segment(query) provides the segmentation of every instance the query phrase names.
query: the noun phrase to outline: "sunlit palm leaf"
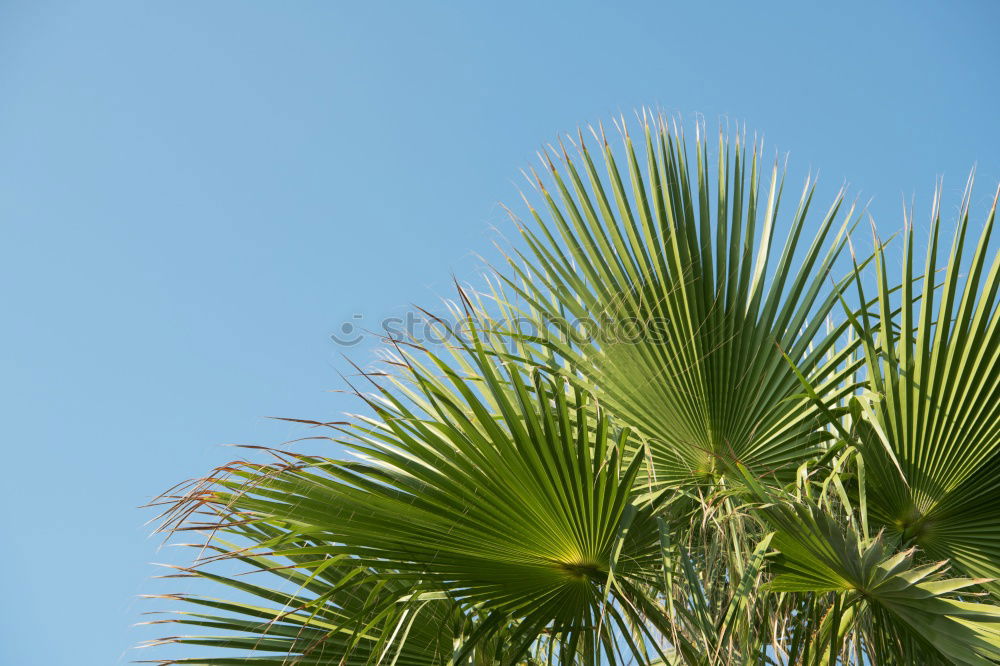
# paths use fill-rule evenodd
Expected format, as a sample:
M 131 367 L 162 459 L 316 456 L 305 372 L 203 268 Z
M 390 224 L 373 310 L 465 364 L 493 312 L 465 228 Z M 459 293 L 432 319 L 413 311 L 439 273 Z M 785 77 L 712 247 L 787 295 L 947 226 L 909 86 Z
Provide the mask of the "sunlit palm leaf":
M 451 656 L 453 641 L 470 628 L 472 624 L 455 602 L 446 597 L 406 605 L 399 602 L 411 589 L 406 582 L 380 579 L 348 557 L 318 560 L 314 555 L 269 556 L 262 544 L 285 543 L 308 547 L 316 544 L 286 530 L 261 522 L 254 524 L 230 524 L 222 529 L 246 546 L 223 540 L 218 534 L 200 548 L 201 552 L 248 565 L 257 578 L 214 572 L 205 565 L 185 569 L 172 577 L 197 577 L 230 589 L 242 601 L 191 595 L 165 595 L 169 598 L 196 608 L 174 611 L 171 619 L 154 621 L 188 628 L 223 630 L 221 635 L 179 635 L 155 641 L 150 646 L 172 643 L 244 651 L 253 656 L 182 658 L 161 663 L 220 665 L 238 663 L 269 664 L 322 664 L 363 665 L 379 662 L 418 666 L 447 660 Z M 389 636 L 403 632 L 406 640 L 385 640 Z
M 1000 606 L 967 601 L 967 593 L 982 584 L 982 579 L 943 578 L 944 561 L 920 565 L 914 562 L 914 548 L 896 552 L 891 542 L 882 535 L 868 541 L 860 533 L 837 522 L 830 514 L 811 501 L 767 490 L 747 475 L 746 480 L 767 504 L 758 510 L 775 532 L 771 544 L 779 554 L 772 568 L 777 574 L 767 586 L 773 591 L 817 594 L 832 593 L 841 599 L 835 606 L 837 614 L 856 606 L 853 621 L 872 623 L 866 636 L 869 655 L 880 663 L 949 663 L 985 666 L 1000 658 Z M 829 655 L 842 653 L 843 646 L 834 640 L 830 649 L 821 643 L 816 649 Z
M 652 439 L 656 473 L 662 482 L 709 476 L 737 460 L 759 472 L 781 468 L 787 471 L 816 451 L 823 434 L 820 414 L 807 403 L 790 399 L 799 392 L 799 383 L 781 354 L 785 354 L 830 401 L 843 394 L 850 371 L 849 350 L 833 348 L 845 327 L 824 328 L 824 318 L 834 309 L 843 281 L 834 285 L 830 273 L 846 239 L 853 213 L 841 214 L 842 194 L 821 218 L 813 241 L 801 252 L 800 243 L 812 203 L 814 185 L 807 183 L 781 243 L 774 243 L 784 179 L 775 164 L 765 200 L 761 200 L 758 145 L 748 159 L 746 141 L 737 135 L 734 148 L 721 136 L 716 176 L 710 173 L 707 142 L 697 138 L 695 167 L 690 167 L 683 138 L 660 120 L 643 124 L 646 172 L 641 170 L 631 136 L 624 134 L 625 175 L 619 171 L 614 152 L 601 134 L 598 141 L 606 172 L 602 176 L 580 134 L 577 160 L 566 150 L 544 158 L 553 185 L 535 179 L 546 213 L 530 209 L 541 232 L 522 229 L 531 252 L 509 263 L 516 276 L 507 282 L 538 314 L 538 329 L 546 344 L 570 361 L 614 412 Z M 588 321 L 588 337 L 580 338 L 563 321 Z
M 649 528 L 650 516 L 630 503 L 642 457 L 632 454 L 627 431 L 613 428 L 606 417 L 564 383 L 515 367 L 498 365 L 494 354 L 469 350 L 478 376 L 465 379 L 434 355 L 422 356 L 438 369 L 436 377 L 424 373 L 414 353 L 401 356 L 416 403 L 384 390 L 369 400 L 377 415 L 345 430 L 345 443 L 363 456 L 363 462 L 340 462 L 301 456 L 285 468 L 236 472 L 245 479 L 223 481 L 192 500 L 230 508 L 237 519 L 289 525 L 291 533 L 265 542 L 277 557 L 310 558 L 319 563 L 347 556 L 349 565 L 377 571 L 390 580 L 409 581 L 416 594 L 440 590 L 488 619 L 476 639 L 484 639 L 515 620 L 504 659 L 520 658 L 542 635 L 555 634 L 565 637 L 564 654 L 582 653 L 592 663 L 600 652 L 615 649 L 609 633 L 614 626 L 605 601 L 612 575 L 642 580 L 641 561 L 656 559 L 655 538 Z
M 910 307 L 916 282 L 913 223 L 907 231 L 902 274 L 903 306 L 898 322 L 898 337 L 871 335 L 871 327 L 876 324 L 888 331 L 892 309 L 885 253 L 878 251 L 877 278 L 880 312 L 862 317 L 858 323 L 864 335 L 870 393 L 864 402 L 872 428 L 865 430 L 866 453 L 875 483 L 871 484 L 873 517 L 938 558 L 947 558 L 970 575 L 1000 577 L 1000 369 L 1000 312 L 997 308 L 1000 289 L 1000 253 L 991 250 L 990 241 L 996 210 L 995 198 L 966 273 L 963 269 L 971 193 L 970 179 L 946 266 L 939 264 L 940 204 L 936 200 L 923 275 L 919 312 Z M 943 280 L 939 285 L 934 278 L 943 269 Z

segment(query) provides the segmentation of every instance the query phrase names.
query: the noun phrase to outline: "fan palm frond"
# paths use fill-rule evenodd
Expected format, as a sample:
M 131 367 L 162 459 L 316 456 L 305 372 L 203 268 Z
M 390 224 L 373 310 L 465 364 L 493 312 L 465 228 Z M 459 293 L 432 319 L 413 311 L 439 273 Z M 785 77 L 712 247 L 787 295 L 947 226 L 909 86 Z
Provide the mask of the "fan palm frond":
M 1000 253 L 989 251 L 997 204 L 995 196 L 966 273 L 962 273 L 969 223 L 972 181 L 970 177 L 947 263 L 942 267 L 937 253 L 941 231 L 940 192 L 935 201 L 918 311 L 913 310 L 915 284 L 919 286 L 912 221 L 906 234 L 902 272 L 902 306 L 897 323 L 894 319 L 884 249 L 877 253 L 878 310 L 855 319 L 864 342 L 868 388 L 862 401 L 867 417 L 861 433 L 874 482 L 871 486 L 873 515 L 882 525 L 973 576 L 1000 577 L 1000 486 L 998 480 L 1000 453 L 1000 327 Z M 886 330 L 898 324 L 898 336 L 872 334 L 873 325 Z M 938 285 L 935 277 L 943 271 L 943 281 Z
M 806 628 L 812 633 L 814 663 L 835 663 L 846 648 L 843 638 L 849 629 L 855 629 L 855 641 L 864 642 L 864 651 L 879 664 L 911 664 L 919 655 L 920 663 L 989 664 L 1000 657 L 1000 606 L 969 601 L 985 579 L 945 578 L 947 561 L 917 563 L 915 547 L 899 550 L 898 539 L 882 531 L 873 538 L 865 537 L 855 524 L 836 519 L 836 512 L 805 496 L 766 487 L 744 470 L 743 479 L 753 496 L 764 503 L 755 511 L 774 532 L 770 542 L 776 551 L 767 588 L 774 592 L 807 594 L 810 605 L 820 604 L 826 616 Z M 802 650 L 802 663 L 811 663 L 806 650 Z
M 597 663 L 599 653 L 619 650 L 610 633 L 623 618 L 613 602 L 615 576 L 642 582 L 642 561 L 657 558 L 655 538 L 647 527 L 652 516 L 631 503 L 642 458 L 631 451 L 628 430 L 615 427 L 600 408 L 560 379 L 500 362 L 483 348 L 467 349 L 479 374 L 465 378 L 433 354 L 420 355 L 438 369 L 440 376 L 427 376 L 410 351 L 400 356 L 414 402 L 382 388 L 367 400 L 376 414 L 342 429 L 342 442 L 361 456 L 360 463 L 294 455 L 292 464 L 234 470 L 231 476 L 182 500 L 176 511 L 187 511 L 191 503 L 215 507 L 227 516 L 218 528 L 244 530 L 243 523 L 288 525 L 287 532 L 259 542 L 276 557 L 299 558 L 299 568 L 350 567 L 370 586 L 405 580 L 415 598 L 444 594 L 481 620 L 459 653 L 467 657 L 476 643 L 515 623 L 504 660 L 520 659 L 545 635 L 564 637 L 563 651 Z M 269 648 L 290 643 L 262 631 L 260 638 Z M 438 624 L 426 611 L 412 622 Z M 297 598 L 280 602 L 313 608 Z M 387 595 L 396 585 L 378 590 Z M 401 593 L 396 604 L 405 607 Z
M 682 135 L 663 120 L 645 120 L 640 140 L 645 146 L 645 174 L 632 138 L 623 122 L 624 173 L 603 133 L 596 134 L 603 175 L 581 132 L 575 158 L 565 149 L 543 158 L 552 186 L 533 176 L 545 213 L 528 203 L 539 231 L 521 230 L 531 251 L 511 258 L 508 285 L 538 313 L 538 328 L 544 344 L 558 352 L 615 413 L 651 439 L 658 479 L 673 482 L 708 477 L 737 462 L 759 472 L 779 468 L 788 471 L 821 448 L 823 413 L 796 399 L 800 385 L 786 358 L 833 402 L 849 390 L 845 381 L 853 370 L 849 349 L 834 347 L 847 325 L 825 329 L 825 319 L 834 309 L 847 282 L 829 277 L 855 219 L 853 206 L 846 211 L 841 192 L 820 220 L 814 239 L 803 252 L 799 248 L 813 204 L 815 184 L 807 181 L 782 243 L 775 240 L 784 179 L 775 163 L 765 197 L 761 197 L 760 147 L 755 143 L 749 155 L 745 138 L 737 134 L 732 142 L 720 135 L 715 176 L 709 166 L 708 142 L 697 136 L 692 167 Z

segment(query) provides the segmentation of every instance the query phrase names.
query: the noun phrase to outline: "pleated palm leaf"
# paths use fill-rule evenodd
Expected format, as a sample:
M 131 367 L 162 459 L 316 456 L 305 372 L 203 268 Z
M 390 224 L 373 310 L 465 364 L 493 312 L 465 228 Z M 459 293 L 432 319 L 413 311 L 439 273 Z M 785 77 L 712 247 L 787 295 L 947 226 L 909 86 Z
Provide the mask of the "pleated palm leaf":
M 1000 255 L 989 248 L 996 212 L 995 197 L 965 273 L 964 268 L 973 182 L 970 178 L 946 264 L 942 266 L 937 255 L 941 232 L 940 193 L 936 196 L 922 278 L 918 274 L 912 218 L 906 236 L 902 272 L 902 307 L 898 320 L 892 316 L 891 284 L 884 250 L 879 250 L 876 271 L 879 311 L 855 319 L 865 350 L 868 389 L 862 401 L 867 417 L 862 433 L 872 478 L 872 514 L 883 525 L 937 558 L 947 559 L 970 576 L 1000 577 L 1000 368 L 1000 312 L 997 307 L 1000 288 Z M 898 328 L 898 335 L 873 335 L 873 326 Z M 914 290 L 922 284 L 917 312 L 913 310 Z
M 530 252 L 511 257 L 509 287 L 528 304 L 543 344 L 560 354 L 614 412 L 651 439 L 656 477 L 667 483 L 710 477 L 738 462 L 758 472 L 793 473 L 796 466 L 821 450 L 823 414 L 811 404 L 790 399 L 802 390 L 792 365 L 832 402 L 849 390 L 850 349 L 835 347 L 846 325 L 825 329 L 825 320 L 836 308 L 846 280 L 833 281 L 831 273 L 854 221 L 853 206 L 845 214 L 842 192 L 819 219 L 814 241 L 800 249 L 816 186 L 808 181 L 784 232 L 785 242 L 775 242 L 784 181 L 775 163 L 765 199 L 760 192 L 759 146 L 755 143 L 748 158 L 746 139 L 737 135 L 733 146 L 720 135 L 718 165 L 714 177 L 709 165 L 707 140 L 696 138 L 694 167 L 690 166 L 684 137 L 664 121 L 643 119 L 644 173 L 633 140 L 622 123 L 624 174 L 603 132 L 596 136 L 605 173 L 601 174 L 581 132 L 574 159 L 565 148 L 542 157 L 552 184 L 532 175 L 544 205 L 541 212 L 529 203 L 537 229 L 521 228 Z
M 397 392 L 381 389 L 367 400 L 376 414 L 341 428 L 339 441 L 363 457 L 360 463 L 286 454 L 289 464 L 230 469 L 229 477 L 211 482 L 184 496 L 167 517 L 167 527 L 184 524 L 193 510 L 208 507 L 224 517 L 219 523 L 197 528 L 246 533 L 275 523 L 285 528 L 273 538 L 253 538 L 272 558 L 292 558 L 294 569 L 274 569 L 297 580 L 318 597 L 272 597 L 297 611 L 278 626 L 299 622 L 314 609 L 320 622 L 302 637 L 262 639 L 261 649 L 286 649 L 310 657 L 343 648 L 357 638 L 359 618 L 326 617 L 326 601 L 320 591 L 341 578 L 373 586 L 387 605 L 375 605 L 373 619 L 359 628 L 364 636 L 384 636 L 385 619 L 430 624 L 430 638 L 436 637 L 441 609 L 433 605 L 417 619 L 399 613 L 405 597 L 430 602 L 445 597 L 465 621 L 447 636 L 448 654 L 441 654 L 441 642 L 429 641 L 427 627 L 401 641 L 404 657 L 415 639 L 422 655 L 433 649 L 438 657 L 424 663 L 464 663 L 480 654 L 484 645 L 506 631 L 504 643 L 490 656 L 496 663 L 513 663 L 540 649 L 539 640 L 559 637 L 557 656 L 563 662 L 598 663 L 600 653 L 620 650 L 615 634 L 630 612 L 616 599 L 615 575 L 641 586 L 650 566 L 642 565 L 657 559 L 655 531 L 650 529 L 652 515 L 632 501 L 642 458 L 631 451 L 628 430 L 613 426 L 600 408 L 565 383 L 529 369 L 498 364 L 496 355 L 469 348 L 465 358 L 477 366 L 474 378 L 463 377 L 435 355 L 422 355 L 440 374 L 431 376 L 415 354 L 401 354 L 408 388 L 397 379 Z M 247 647 L 254 639 L 179 642 Z M 369 660 L 379 641 L 351 655 Z M 325 627 L 332 639 L 325 651 L 315 646 L 306 654 L 303 645 L 324 645 Z M 404 596 L 395 580 L 409 585 Z
M 771 592 L 796 594 L 804 605 L 797 612 L 816 619 L 796 630 L 810 632 L 812 636 L 792 636 L 787 663 L 820 664 L 849 662 L 854 650 L 857 664 L 988 664 L 1000 659 L 1000 606 L 970 601 L 985 579 L 944 577 L 948 560 L 927 562 L 918 560 L 916 547 L 898 549 L 898 539 L 890 533 L 881 532 L 873 538 L 866 537 L 867 515 L 865 504 L 855 509 L 837 474 L 830 476 L 819 499 L 767 488 L 747 472 L 743 478 L 755 496 L 764 502 L 755 512 L 774 532 L 769 544 L 775 549 L 767 587 Z M 837 520 L 846 511 L 848 520 Z M 852 448 L 843 458 L 855 455 Z

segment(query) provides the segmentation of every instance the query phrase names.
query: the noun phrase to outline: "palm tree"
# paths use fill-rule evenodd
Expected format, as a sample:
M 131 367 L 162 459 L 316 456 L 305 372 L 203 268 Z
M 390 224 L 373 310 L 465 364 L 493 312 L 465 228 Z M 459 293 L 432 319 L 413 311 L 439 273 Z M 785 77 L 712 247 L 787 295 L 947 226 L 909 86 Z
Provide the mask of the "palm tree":
M 517 222 L 524 242 L 480 289 L 460 288 L 447 317 L 431 320 L 451 341 L 443 349 L 392 338 L 380 371 L 364 373 L 356 391 L 368 411 L 342 422 L 306 422 L 355 455 L 340 459 L 273 449 L 273 463 L 237 461 L 163 495 L 162 531 L 199 533 L 201 558 L 172 575 L 202 578 L 233 592 L 227 598 L 165 595 L 185 607 L 165 621 L 192 631 L 156 642 L 226 649 L 165 661 L 180 664 L 494 665 L 521 664 L 992 664 L 1000 657 L 1000 445 L 1000 254 L 989 249 L 997 198 L 976 243 L 969 240 L 971 178 L 946 260 L 939 255 L 940 200 L 937 196 L 923 259 L 909 212 L 902 241 L 902 275 L 891 275 L 885 244 L 876 235 L 871 255 L 856 255 L 852 239 L 864 214 L 838 194 L 824 213 L 813 214 L 815 185 L 808 180 L 790 217 L 779 215 L 785 177 L 776 164 L 762 180 L 761 146 L 741 133 L 720 136 L 714 164 L 702 128 L 690 144 L 675 124 L 644 114 L 635 137 L 621 121 L 622 147 L 613 150 L 601 129 L 547 149 L 526 198 L 531 223 Z M 243 563 L 256 576 L 241 576 L 227 563 Z

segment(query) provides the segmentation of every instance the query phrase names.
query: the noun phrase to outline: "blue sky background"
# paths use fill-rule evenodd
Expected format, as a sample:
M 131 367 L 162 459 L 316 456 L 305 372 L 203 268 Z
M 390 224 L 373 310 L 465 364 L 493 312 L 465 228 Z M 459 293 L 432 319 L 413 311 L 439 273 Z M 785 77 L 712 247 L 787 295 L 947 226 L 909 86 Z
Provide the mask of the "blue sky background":
M 819 168 L 825 193 L 848 180 L 852 191 L 874 199 L 871 210 L 886 232 L 901 227 L 900 200 L 914 195 L 923 221 L 936 176 L 944 175 L 946 211 L 953 211 L 970 165 L 979 162 L 978 203 L 990 198 L 1000 175 L 1000 4 L 993 2 L 572 3 L 61 2 L 7 0 L 0 5 L 0 209 L 2 477 L 0 484 L 0 663 L 15 666 L 123 663 L 146 656 L 127 649 L 153 633 L 128 627 L 156 605 L 134 599 L 138 593 L 161 590 L 148 563 L 177 557 L 158 550 L 138 506 L 179 480 L 202 474 L 237 454 L 224 443 L 276 444 L 305 432 L 264 418 L 268 415 L 328 419 L 355 407 L 336 372 L 347 368 L 329 335 L 358 313 L 367 324 L 449 294 L 451 274 L 473 279 L 479 270 L 472 251 L 489 253 L 493 225 L 511 231 L 498 201 L 515 201 L 519 170 L 555 134 L 648 104 L 706 119 L 711 127 L 724 115 L 766 135 L 770 147 L 790 151 L 793 189 L 809 167 Z M 372 358 L 364 346 L 348 351 L 361 364 Z

